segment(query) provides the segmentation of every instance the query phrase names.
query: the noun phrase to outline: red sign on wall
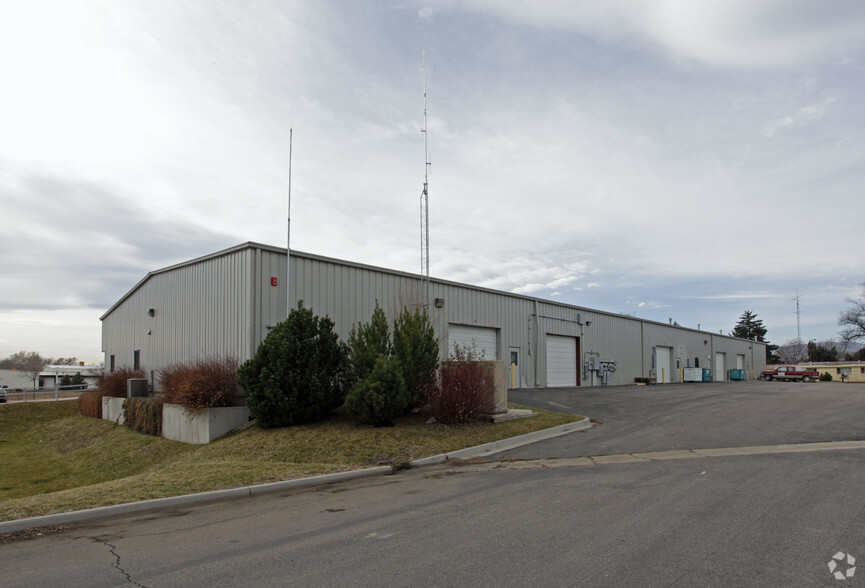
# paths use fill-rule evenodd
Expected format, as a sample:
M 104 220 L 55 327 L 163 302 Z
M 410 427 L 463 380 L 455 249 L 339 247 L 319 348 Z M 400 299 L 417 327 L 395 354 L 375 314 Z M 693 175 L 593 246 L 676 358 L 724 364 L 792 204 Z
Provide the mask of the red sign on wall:
M 278 278 L 276 277 L 271 277 L 271 286 L 277 286 L 278 284 Z

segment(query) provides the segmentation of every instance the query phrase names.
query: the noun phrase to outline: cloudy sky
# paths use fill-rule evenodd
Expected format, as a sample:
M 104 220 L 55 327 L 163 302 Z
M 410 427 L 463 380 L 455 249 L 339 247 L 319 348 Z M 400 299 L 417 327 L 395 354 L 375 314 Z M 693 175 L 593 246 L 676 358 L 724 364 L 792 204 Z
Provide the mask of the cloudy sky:
M 422 54 L 426 51 L 430 155 L 430 255 L 432 276 L 653 319 L 727 333 L 745 308 L 763 318 L 773 343 L 796 337 L 795 294 L 800 296 L 802 339 L 833 339 L 839 315 L 865 279 L 861 239 L 865 166 L 865 4 L 859 0 L 704 0 L 584 1 L 556 0 L 328 1 L 32 0 L 0 3 L 0 358 L 22 349 L 101 361 L 99 316 L 149 271 L 250 240 L 284 247 L 290 131 L 293 127 L 292 249 L 417 273 L 420 269 L 419 200 L 424 175 Z

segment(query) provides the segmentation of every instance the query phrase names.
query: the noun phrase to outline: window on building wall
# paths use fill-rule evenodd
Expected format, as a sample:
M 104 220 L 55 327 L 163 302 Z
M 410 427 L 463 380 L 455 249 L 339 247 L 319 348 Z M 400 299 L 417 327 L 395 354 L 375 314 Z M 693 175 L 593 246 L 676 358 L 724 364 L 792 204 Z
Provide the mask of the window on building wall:
M 841 372 L 841 368 L 836 368 L 836 374 L 840 374 Z
M 134 350 L 133 367 L 134 370 L 139 370 L 140 368 L 140 350 Z
M 109 372 L 112 373 L 115 371 L 115 355 L 111 354 L 113 355 L 110 355 L 109 368 Z
M 860 373 L 865 373 L 865 367 L 860 367 Z

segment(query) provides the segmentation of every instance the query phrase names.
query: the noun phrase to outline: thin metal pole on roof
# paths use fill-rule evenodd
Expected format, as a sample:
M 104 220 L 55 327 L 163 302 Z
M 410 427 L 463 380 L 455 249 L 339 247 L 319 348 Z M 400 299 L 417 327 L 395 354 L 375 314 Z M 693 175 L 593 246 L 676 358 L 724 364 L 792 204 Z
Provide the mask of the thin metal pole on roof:
M 290 221 L 291 199 L 292 155 L 293 129 L 290 128 L 289 162 L 288 177 L 288 205 L 287 228 L 287 249 L 286 272 L 286 319 L 291 312 L 290 284 Z

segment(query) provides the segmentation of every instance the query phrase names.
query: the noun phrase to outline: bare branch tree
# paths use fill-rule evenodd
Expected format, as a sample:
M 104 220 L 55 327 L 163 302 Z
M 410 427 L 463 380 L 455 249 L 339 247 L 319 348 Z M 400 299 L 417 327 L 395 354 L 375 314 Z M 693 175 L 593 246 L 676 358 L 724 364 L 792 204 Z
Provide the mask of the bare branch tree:
M 20 351 L 8 357 L 11 364 L 12 368 L 23 372 L 34 381 L 34 387 L 38 387 L 37 379 L 47 362 L 39 353 L 35 352 Z
M 807 345 L 800 340 L 796 339 L 788 341 L 777 349 L 775 353 L 782 358 L 783 362 L 794 364 L 806 361 L 808 357 Z
M 849 298 L 845 300 L 853 306 L 846 311 L 840 314 L 838 323 L 843 328 L 839 333 L 843 340 L 849 342 L 865 338 L 865 299 L 861 298 L 855 299 Z M 865 296 L 865 283 L 863 283 L 863 296 Z

